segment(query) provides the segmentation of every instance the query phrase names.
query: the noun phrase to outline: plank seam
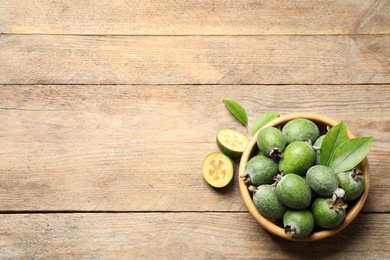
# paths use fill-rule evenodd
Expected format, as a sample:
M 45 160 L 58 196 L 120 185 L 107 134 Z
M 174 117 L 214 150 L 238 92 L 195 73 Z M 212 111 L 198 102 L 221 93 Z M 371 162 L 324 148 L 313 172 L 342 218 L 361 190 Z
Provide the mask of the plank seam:
M 20 33 L 4 32 L 0 32 L 0 35 L 13 36 L 11 35 L 20 36 L 26 35 L 43 36 L 79 36 L 83 37 L 87 36 L 104 37 L 249 37 L 272 36 L 278 37 L 283 36 L 289 37 L 291 36 L 295 37 L 296 36 L 309 36 L 307 37 L 314 36 L 386 36 L 390 35 L 390 32 L 368 33 L 344 33 L 314 34 L 306 33 L 299 34 L 295 33 L 287 34 L 271 34 L 273 33 L 267 34 L 96 34 L 92 34 L 61 33 L 62 34 L 54 33 Z
M 63 83 L 10 83 L 0 83 L 1 86 L 369 86 L 373 85 L 382 86 L 389 85 L 390 82 L 380 82 L 378 83 L 266 83 L 268 84 L 262 83 L 257 84 L 251 83 L 244 83 L 240 84 L 234 83 L 229 84 L 229 83 L 176 83 L 114 83 L 103 83 L 99 84 L 83 83 L 73 83 L 69 84 Z
M 95 211 L 91 210 L 92 211 L 84 210 L 68 210 L 60 211 L 52 210 L 54 211 L 49 210 L 35 211 L 24 210 L 20 211 L 0 211 L 0 215 L 5 215 L 28 214 L 102 214 L 100 213 L 109 214 L 174 214 L 193 213 L 197 213 L 201 214 L 208 213 L 215 214 L 213 213 L 220 214 L 249 214 L 249 211 L 129 211 L 123 210 L 125 211 L 117 210 L 118 211 L 112 210 L 107 211 L 99 210 Z M 362 211 L 358 214 L 390 214 L 390 211 L 385 211 L 381 212 L 377 211 L 372 211 L 368 212 L 366 211 Z

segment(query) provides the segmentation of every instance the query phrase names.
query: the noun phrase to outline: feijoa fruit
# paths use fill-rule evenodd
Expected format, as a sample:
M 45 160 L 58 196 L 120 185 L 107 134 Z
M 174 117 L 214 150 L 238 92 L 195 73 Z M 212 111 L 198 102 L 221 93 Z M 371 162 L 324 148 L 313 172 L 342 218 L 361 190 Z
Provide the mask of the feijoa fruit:
M 255 186 L 259 186 L 263 184 L 272 184 L 274 181 L 274 177 L 279 173 L 278 166 L 277 162 L 268 157 L 263 154 L 259 154 L 251 158 L 247 163 L 245 167 L 245 172 L 240 177 L 247 183 Z
M 300 141 L 296 141 L 287 145 L 279 162 L 279 172 L 283 171 L 286 174 L 290 173 L 294 173 L 300 175 L 304 175 L 309 168 L 314 165 L 315 159 L 315 153 L 313 149 L 307 142 Z
M 286 146 L 286 142 L 285 138 L 280 129 L 279 129 L 275 127 L 267 127 L 260 130 L 257 137 L 257 145 L 261 152 L 267 156 L 270 157 L 274 158 L 281 155 Z
M 273 185 L 265 184 L 258 187 L 251 186 L 247 189 L 252 192 L 253 201 L 257 209 L 264 217 L 272 219 L 281 219 L 288 208 L 283 204 L 281 202 L 278 198 L 276 194 L 276 189 Z
M 333 228 L 339 225 L 343 221 L 345 217 L 347 204 L 343 203 L 341 199 L 334 201 L 330 198 L 318 197 L 312 204 L 311 208 L 316 224 L 320 227 L 328 229 L 329 228 Z
M 285 124 L 282 129 L 282 132 L 286 138 L 287 143 L 291 143 L 295 141 L 308 141 L 310 140 L 312 144 L 316 141 L 319 136 L 319 129 L 317 125 L 312 121 L 307 119 L 302 118 L 298 118 L 290 121 Z
M 354 200 L 360 196 L 363 192 L 365 188 L 365 178 L 363 172 L 355 168 L 351 171 L 347 172 L 342 172 L 337 174 L 337 177 L 339 181 L 339 185 L 345 192 L 345 201 L 350 201 Z
M 325 135 L 321 135 L 315 142 L 312 147 L 315 151 L 315 163 L 316 165 L 320 165 L 321 163 L 320 164 L 321 149 L 322 143 L 325 137 Z
M 286 234 L 293 237 L 301 237 L 309 235 L 312 231 L 314 227 L 314 217 L 310 209 L 306 209 L 298 210 L 288 209 L 285 213 L 283 217 L 283 223 L 284 229 Z
M 306 174 L 306 181 L 308 185 L 313 191 L 319 195 L 324 197 L 331 196 L 336 190 L 339 186 L 339 182 L 337 177 L 333 170 L 327 166 L 321 165 L 317 165 L 310 167 Z
M 305 208 L 309 206 L 311 202 L 311 191 L 304 178 L 296 174 L 292 174 L 282 175 L 280 173 L 277 177 L 277 181 L 272 185 L 276 185 L 276 194 L 279 200 L 285 205 L 290 208 L 295 209 L 301 209 Z

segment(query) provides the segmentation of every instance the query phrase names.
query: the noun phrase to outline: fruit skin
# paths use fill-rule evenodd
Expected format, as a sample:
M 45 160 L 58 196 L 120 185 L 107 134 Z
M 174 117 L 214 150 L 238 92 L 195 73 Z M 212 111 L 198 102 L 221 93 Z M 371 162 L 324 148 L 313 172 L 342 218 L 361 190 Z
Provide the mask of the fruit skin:
M 311 190 L 307 184 L 304 178 L 296 174 L 291 173 L 283 176 L 281 175 L 277 176 L 278 180 L 276 184 L 276 194 L 279 200 L 285 205 L 290 208 L 295 209 L 301 209 L 305 208 L 309 206 L 311 202 Z
M 304 175 L 309 168 L 314 165 L 315 159 L 315 153 L 312 147 L 308 143 L 301 141 L 296 141 L 287 145 L 279 162 L 279 172 L 283 171 L 286 174 L 290 173 L 294 173 L 300 175 Z
M 315 163 L 316 165 L 320 165 L 320 159 L 321 153 L 320 149 L 322 145 L 322 143 L 325 137 L 325 135 L 321 135 L 315 142 L 313 145 L 313 149 L 315 150 Z
M 253 201 L 256 207 L 261 214 L 265 217 L 271 219 L 281 219 L 288 208 L 280 202 L 276 195 L 275 187 L 268 184 L 265 184 L 258 187 L 251 186 L 250 185 L 248 189 L 253 193 Z
M 337 174 L 337 178 L 338 178 L 340 184 L 339 185 L 345 192 L 345 201 L 350 201 L 354 200 L 360 196 L 363 192 L 365 188 L 365 180 L 364 176 L 362 172 L 356 169 L 351 170 L 353 171 L 347 172 L 342 172 Z
M 222 188 L 226 186 L 230 183 L 233 178 L 235 171 L 234 163 L 232 159 L 223 153 L 219 152 L 214 152 L 207 155 L 204 159 L 202 165 L 202 173 L 204 178 L 208 184 L 216 188 Z M 210 169 L 210 165 L 213 165 L 212 169 Z M 217 174 L 217 176 L 214 175 Z
M 257 137 L 257 145 L 261 152 L 267 156 L 269 157 L 273 157 L 273 153 L 276 152 L 283 152 L 286 146 L 286 141 L 284 136 L 281 131 L 277 128 L 273 127 L 267 127 L 260 130 Z
M 247 163 L 245 167 L 245 173 L 240 176 L 247 184 L 250 184 L 255 186 L 259 186 L 263 184 L 272 184 L 274 181 L 274 177 L 279 173 L 278 166 L 277 162 L 266 156 L 262 154 L 260 154 L 251 158 Z
M 312 204 L 311 208 L 315 221 L 317 225 L 323 228 L 333 228 L 337 226 L 344 220 L 346 212 L 345 207 L 346 209 L 346 205 L 340 199 L 335 202 L 330 198 L 318 197 Z
M 217 145 L 221 152 L 222 152 L 232 158 L 237 158 L 241 156 L 246 147 L 249 142 L 248 138 L 246 136 L 239 132 L 233 129 L 223 129 L 219 130 L 216 137 L 216 141 Z M 225 140 L 227 135 L 228 137 L 229 135 L 230 140 Z M 233 146 L 236 141 L 238 146 L 234 147 Z M 227 146 L 232 146 L 230 147 Z
M 317 125 L 313 122 L 310 120 L 302 118 L 298 118 L 290 121 L 285 124 L 282 129 L 282 132 L 286 138 L 287 143 L 291 143 L 295 141 L 306 141 L 310 140 L 312 144 L 318 139 L 319 135 L 319 129 Z
M 262 114 L 255 120 L 255 121 L 253 125 L 252 134 L 253 135 L 262 127 L 269 122 L 275 119 L 280 116 L 280 114 L 276 112 L 266 112 Z
M 288 209 L 285 213 L 283 217 L 283 224 L 285 231 L 286 234 L 291 236 L 294 237 L 301 237 L 309 235 L 312 231 L 314 227 L 314 217 L 312 213 L 309 209 L 297 210 Z
M 306 174 L 306 181 L 308 185 L 313 191 L 319 195 L 324 197 L 331 196 L 334 192 L 339 186 L 339 182 L 335 172 L 330 168 L 326 166 L 322 165 L 315 165 L 308 170 Z

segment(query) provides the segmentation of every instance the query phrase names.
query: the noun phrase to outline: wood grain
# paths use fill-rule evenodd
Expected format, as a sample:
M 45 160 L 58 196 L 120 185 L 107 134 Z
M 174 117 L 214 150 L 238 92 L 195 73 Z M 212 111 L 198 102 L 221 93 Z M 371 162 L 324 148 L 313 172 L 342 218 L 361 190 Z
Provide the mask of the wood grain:
M 390 55 L 390 35 L 366 36 L 272 36 L 250 37 L 179 36 L 175 37 L 162 36 L 148 37 L 110 37 L 34 35 L 1 35 L 0 42 L 0 84 L 345 84 L 390 83 L 389 59 Z
M 268 233 L 255 222 L 248 213 L 163 213 L 137 213 L 115 214 L 97 214 L 42 214 L 0 215 L 0 253 L 3 258 L 28 258 L 33 255 L 42 258 L 77 259 L 125 259 L 129 257 L 133 259 L 184 259 L 292 259 L 305 259 L 309 256 L 324 259 L 333 259 L 337 258 L 350 259 L 361 259 L 368 255 L 372 259 L 386 259 L 390 253 L 390 243 L 388 239 L 383 239 L 390 228 L 387 216 L 382 214 L 360 214 L 351 225 L 335 236 L 327 239 L 309 243 L 292 242 L 278 239 Z
M 280 2 L 276 1 L 255 1 L 251 0 L 231 1 L 214 1 L 138 0 L 134 1 L 118 0 L 81 1 L 69 0 L 56 1 L 46 0 L 23 1 L 3 0 L 0 5 L 0 33 L 54 34 L 145 35 L 222 35 L 299 34 L 388 34 L 390 30 L 388 25 L 390 18 L 390 0 L 366 0 L 334 1 L 308 0 Z
M 208 153 L 219 150 L 214 142 L 217 131 L 223 128 L 232 128 L 245 133 L 245 129 L 231 115 L 222 102 L 223 98 L 235 99 L 245 107 L 249 116 L 249 129 L 260 113 L 273 110 L 284 114 L 301 111 L 322 113 L 337 120 L 345 119 L 348 127 L 355 134 L 361 136 L 374 135 L 374 146 L 369 155 L 372 187 L 364 212 L 387 212 L 390 207 L 389 179 L 385 173 L 389 172 L 390 148 L 389 129 L 390 107 L 390 85 L 324 85 L 320 86 L 300 85 L 269 86 L 263 85 L 177 85 L 106 85 L 2 85 L 0 89 L 0 144 L 0 211 L 247 211 L 240 195 L 237 180 L 226 189 L 219 191 L 210 188 L 203 179 L 200 168 L 203 159 Z
M 217 0 L 105 0 L 87 1 L 65 0 L 30 0 L 22 1 L 0 0 L 0 259 L 381 259 L 389 257 L 390 158 L 390 0 L 301 0 L 297 1 Z M 203 159 L 207 154 L 218 150 L 215 141 L 216 132 L 223 128 L 232 128 L 251 136 L 230 113 L 222 102 L 225 97 L 236 100 L 246 108 L 249 118 L 249 130 L 258 115 L 267 111 L 277 111 L 282 114 L 305 111 L 322 113 L 337 120 L 345 120 L 348 128 L 358 136 L 374 135 L 374 145 L 368 156 L 371 168 L 371 188 L 364 208 L 351 225 L 332 238 L 312 243 L 292 243 L 268 234 L 249 214 L 240 195 L 237 175 L 229 186 L 221 190 L 212 189 L 203 179 L 200 168 Z

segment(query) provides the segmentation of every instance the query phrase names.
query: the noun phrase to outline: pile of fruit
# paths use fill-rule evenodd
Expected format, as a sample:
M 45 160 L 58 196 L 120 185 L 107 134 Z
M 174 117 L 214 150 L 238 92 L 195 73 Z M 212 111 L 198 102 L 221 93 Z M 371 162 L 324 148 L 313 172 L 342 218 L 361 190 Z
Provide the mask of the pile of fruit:
M 302 237 L 311 234 L 314 230 L 335 228 L 344 220 L 348 204 L 354 202 L 363 192 L 365 188 L 365 181 L 364 174 L 359 167 L 360 162 L 366 157 L 372 145 L 373 137 L 361 137 L 349 138 L 344 120 L 321 135 L 319 127 L 313 121 L 303 118 L 294 119 L 279 127 L 262 127 L 267 123 L 280 116 L 276 112 L 268 112 L 259 116 L 254 125 L 252 133 L 257 135 L 257 153 L 249 159 L 245 166 L 245 172 L 240 176 L 251 192 L 253 201 L 258 211 L 266 218 L 280 224 L 284 229 L 286 234 L 295 237 Z M 246 136 L 232 129 L 223 129 L 218 132 L 216 141 L 220 151 L 209 154 L 203 161 L 202 170 L 205 180 L 214 187 L 219 188 L 225 187 L 232 180 L 235 170 L 233 158 L 240 157 L 250 141 Z M 247 120 L 245 110 L 237 103 L 230 101 L 230 103 L 225 102 L 229 109 L 243 125 L 247 126 Z
M 281 128 L 267 127 L 260 130 L 257 137 L 257 145 L 259 152 L 248 161 L 245 168 L 245 172 L 241 177 L 248 186 L 249 191 L 253 194 L 253 201 L 260 213 L 268 219 L 281 220 L 285 233 L 291 236 L 300 237 L 310 235 L 315 227 L 327 229 L 336 227 L 344 220 L 348 203 L 353 201 L 361 195 L 365 187 L 365 181 L 364 174 L 356 167 L 367 153 L 356 154 L 355 143 L 366 144 L 367 148 L 371 146 L 372 138 L 363 137 L 348 139 L 345 125 L 343 121 L 321 136 L 318 126 L 308 119 L 298 118 L 290 121 Z M 323 144 L 333 150 L 329 155 L 328 149 L 321 149 Z M 338 144 L 334 145 L 334 139 L 339 139 Z M 354 157 L 348 161 L 347 156 Z M 324 154 L 322 158 L 321 150 Z

